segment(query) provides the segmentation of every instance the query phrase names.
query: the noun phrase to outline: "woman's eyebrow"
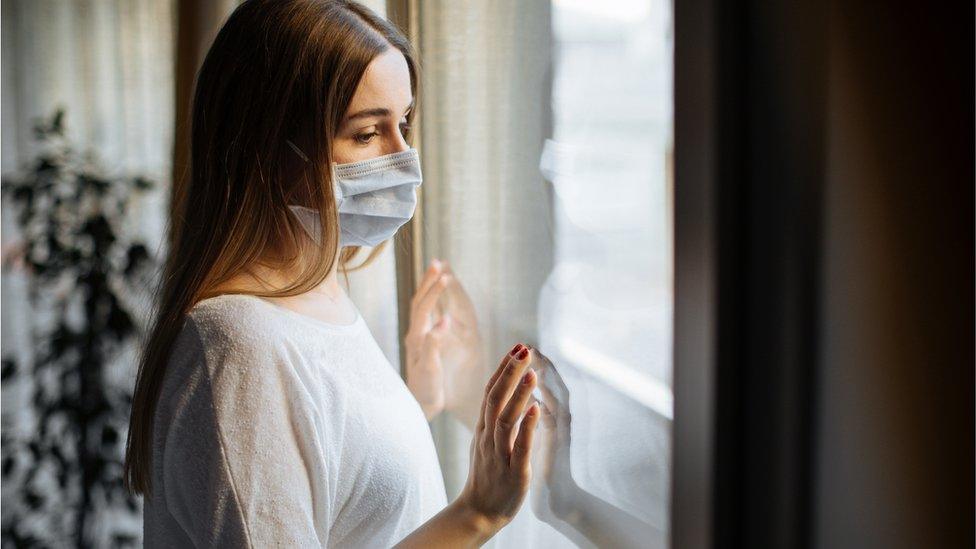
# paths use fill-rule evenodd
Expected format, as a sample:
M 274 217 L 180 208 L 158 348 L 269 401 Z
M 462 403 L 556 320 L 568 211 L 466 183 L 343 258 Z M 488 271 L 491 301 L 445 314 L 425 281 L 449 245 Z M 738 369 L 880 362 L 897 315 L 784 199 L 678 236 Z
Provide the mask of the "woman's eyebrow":
M 358 118 L 361 118 L 375 116 L 389 116 L 391 112 L 389 109 L 383 108 L 372 108 L 360 111 L 347 117 L 346 122 L 350 122 Z
M 391 110 L 383 107 L 378 107 L 376 108 L 370 108 L 359 111 L 347 117 L 344 123 L 344 125 L 356 119 L 375 116 L 391 116 Z M 409 111 L 415 104 L 415 98 L 408 106 L 405 112 Z

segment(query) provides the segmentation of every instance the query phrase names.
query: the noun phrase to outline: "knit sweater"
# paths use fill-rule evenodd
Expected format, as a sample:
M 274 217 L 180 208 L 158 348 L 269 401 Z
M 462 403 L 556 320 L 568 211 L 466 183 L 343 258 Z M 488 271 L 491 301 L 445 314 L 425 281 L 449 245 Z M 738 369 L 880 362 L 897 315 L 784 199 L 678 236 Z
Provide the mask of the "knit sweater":
M 154 417 L 152 463 L 152 492 L 143 505 L 145 547 L 390 547 L 446 506 L 445 490 L 431 433 L 421 408 L 375 342 L 361 315 L 350 325 L 329 324 L 256 296 L 223 295 L 199 301 L 191 310 L 172 350 Z

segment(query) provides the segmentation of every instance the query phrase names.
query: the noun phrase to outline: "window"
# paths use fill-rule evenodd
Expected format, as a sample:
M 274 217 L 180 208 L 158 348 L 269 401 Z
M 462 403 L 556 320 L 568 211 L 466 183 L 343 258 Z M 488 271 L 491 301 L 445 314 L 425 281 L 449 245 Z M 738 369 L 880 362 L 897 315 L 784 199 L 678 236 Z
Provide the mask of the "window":
M 618 519 L 600 525 L 596 532 L 584 532 L 591 542 L 645 540 L 644 547 L 667 546 L 670 467 L 672 295 L 670 188 L 668 172 L 671 137 L 671 87 L 670 4 L 654 0 L 622 0 L 596 3 L 571 0 L 553 0 L 553 22 L 555 65 L 552 91 L 553 135 L 545 144 L 540 167 L 552 186 L 555 244 L 554 267 L 539 297 L 539 339 L 567 386 L 572 420 L 570 447 L 573 483 L 615 509 Z
M 425 173 L 423 233 L 426 256 L 448 258 L 476 304 L 484 342 L 484 363 L 491 368 L 516 340 L 534 344 L 551 359 L 566 390 L 561 397 L 572 420 L 566 437 L 555 431 L 536 445 L 536 476 L 543 482 L 535 486 L 517 518 L 491 541 L 497 547 L 668 546 L 671 420 L 672 263 L 670 157 L 672 138 L 672 8 L 667 0 L 552 0 L 550 4 L 503 2 L 490 8 L 476 2 L 439 3 L 421 11 L 420 47 L 425 65 L 422 153 Z M 433 426 L 450 497 L 460 491 L 466 475 L 470 433 L 442 417 Z M 581 506 L 568 512 L 555 503 L 568 491 Z M 579 513 L 593 513 L 592 520 L 579 521 Z

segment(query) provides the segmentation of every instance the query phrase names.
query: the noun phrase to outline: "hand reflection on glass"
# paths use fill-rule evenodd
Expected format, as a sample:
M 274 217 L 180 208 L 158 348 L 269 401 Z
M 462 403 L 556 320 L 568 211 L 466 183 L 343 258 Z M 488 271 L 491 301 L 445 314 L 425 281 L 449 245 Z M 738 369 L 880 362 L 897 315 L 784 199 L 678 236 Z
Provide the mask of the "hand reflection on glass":
M 569 406 L 570 392 L 552 362 L 534 347 L 531 364 L 539 377 L 536 399 L 541 398 L 541 431 L 537 433 L 532 465 L 534 471 L 531 498 L 532 509 L 539 519 L 549 524 L 579 546 L 617 547 L 628 548 L 666 547 L 667 540 L 664 532 L 606 501 L 582 489 L 573 479 L 571 471 L 571 427 L 572 417 Z
M 547 515 L 551 518 L 563 518 L 569 511 L 569 502 L 573 492 L 579 489 L 572 477 L 570 461 L 571 433 L 571 415 L 569 405 L 569 392 L 559 375 L 546 356 L 532 348 L 533 357 L 531 363 L 536 370 L 539 382 L 536 388 L 536 399 L 541 401 L 541 416 L 542 430 L 536 434 L 537 440 L 533 464 L 534 475 L 532 507 L 538 516 Z
M 483 367 L 481 351 L 482 341 L 478 326 L 476 311 L 472 300 L 447 261 L 442 261 L 442 268 L 448 276 L 448 283 L 439 302 L 439 315 L 450 319 L 447 331 L 441 342 L 441 358 L 444 374 L 445 409 L 461 421 L 473 429 L 477 420 L 486 374 Z

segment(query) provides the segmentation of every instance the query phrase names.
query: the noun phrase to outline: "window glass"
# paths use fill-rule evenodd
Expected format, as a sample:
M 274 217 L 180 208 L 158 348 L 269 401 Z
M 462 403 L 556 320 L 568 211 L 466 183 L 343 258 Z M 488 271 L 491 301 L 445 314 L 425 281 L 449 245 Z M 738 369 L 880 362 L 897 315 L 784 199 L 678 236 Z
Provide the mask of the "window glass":
M 546 479 L 534 487 L 534 516 L 561 533 L 566 545 L 665 547 L 667 542 L 670 475 L 672 294 L 670 170 L 672 107 L 671 5 L 661 0 L 613 0 L 596 3 L 577 0 L 552 1 L 553 52 L 552 137 L 545 141 L 539 167 L 551 187 L 554 243 L 553 268 L 539 295 L 538 328 L 539 348 L 550 358 L 555 375 L 543 374 L 557 424 L 544 432 L 537 450 L 537 472 Z

